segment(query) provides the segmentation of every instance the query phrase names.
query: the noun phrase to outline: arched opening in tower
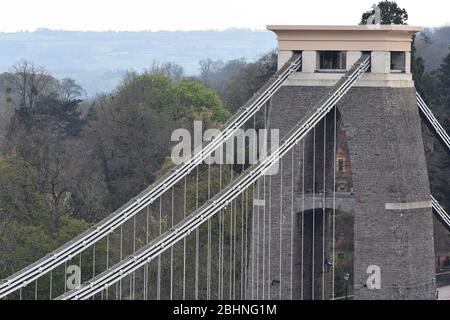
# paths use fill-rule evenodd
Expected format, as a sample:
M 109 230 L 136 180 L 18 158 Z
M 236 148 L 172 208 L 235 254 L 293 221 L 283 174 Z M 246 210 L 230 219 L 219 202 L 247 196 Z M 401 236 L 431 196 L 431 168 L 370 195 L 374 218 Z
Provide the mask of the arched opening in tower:
M 350 154 L 347 137 L 339 110 L 332 110 L 323 121 L 316 125 L 304 139 L 298 148 L 297 154 L 299 159 L 298 166 L 299 175 L 296 187 L 296 192 L 317 193 L 330 193 L 334 192 L 347 193 L 353 192 L 352 172 Z
M 296 260 L 301 274 L 299 283 L 302 299 L 331 299 L 353 295 L 353 224 L 352 207 L 355 201 L 353 191 L 352 172 L 350 155 L 344 123 L 338 109 L 331 111 L 305 138 L 304 142 L 300 142 L 298 155 L 299 163 L 295 202 L 298 236 L 296 246 Z M 345 274 L 350 274 L 349 280 L 345 280 Z

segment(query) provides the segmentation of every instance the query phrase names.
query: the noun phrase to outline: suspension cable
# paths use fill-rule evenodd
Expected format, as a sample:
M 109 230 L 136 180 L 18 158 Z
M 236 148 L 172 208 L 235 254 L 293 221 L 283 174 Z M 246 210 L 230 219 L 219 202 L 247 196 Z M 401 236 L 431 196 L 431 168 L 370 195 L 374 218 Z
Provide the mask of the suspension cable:
M 0 298 L 19 288 L 25 282 L 30 282 L 62 264 L 70 256 L 74 256 L 89 246 L 98 241 L 108 234 L 110 230 L 116 228 L 132 217 L 172 187 L 201 163 L 208 156 L 221 145 L 223 141 L 230 137 L 259 110 L 270 97 L 277 92 L 287 78 L 301 66 L 301 54 L 295 53 L 291 59 L 224 125 L 217 137 L 207 144 L 188 161 L 176 167 L 127 203 L 108 216 L 103 220 L 79 236 L 58 248 L 50 254 L 0 282 Z
M 450 137 L 433 114 L 430 108 L 426 104 L 418 92 L 416 92 L 416 96 L 419 108 L 421 115 L 425 116 L 426 123 L 430 129 L 435 132 L 438 137 L 440 142 L 447 148 L 447 151 L 450 151 Z
M 304 180 L 305 172 L 305 140 L 303 140 L 302 143 L 302 191 L 301 208 L 302 206 L 301 215 L 301 300 L 303 300 L 304 296 L 304 213 L 305 205 L 304 207 L 305 199 L 305 178 Z
M 322 300 L 325 300 L 325 235 L 326 221 L 325 223 L 326 215 L 326 160 L 326 128 L 327 130 L 326 121 L 326 117 L 324 117 L 323 122 L 324 122 L 323 152 L 323 192 L 322 215 L 322 269 Z
M 110 281 L 114 282 L 122 277 L 124 270 L 122 269 L 122 274 L 119 273 L 117 268 L 125 268 L 127 272 L 146 262 L 144 260 L 157 255 L 166 250 L 175 243 L 183 238 L 192 228 L 196 228 L 208 218 L 213 215 L 235 198 L 246 188 L 273 165 L 274 161 L 278 161 L 285 154 L 309 132 L 323 118 L 351 87 L 354 83 L 367 69 L 370 65 L 370 57 L 364 55 L 337 84 L 330 94 L 326 96 L 317 104 L 317 108 L 309 114 L 304 117 L 301 122 L 290 131 L 279 148 L 273 151 L 270 156 L 263 161 L 249 168 L 247 173 L 237 179 L 221 192 L 216 195 L 213 199 L 201 207 L 198 211 L 179 223 L 175 227 L 168 231 L 162 236 L 152 241 L 152 245 L 146 246 L 136 252 L 134 256 L 128 258 L 90 282 L 90 283 L 68 293 L 60 298 L 66 299 L 71 297 L 81 299 L 102 290 L 104 281 Z
M 279 161 L 280 171 L 280 201 L 279 222 L 279 298 L 281 301 L 282 297 L 282 247 L 282 242 L 283 212 L 283 161 L 281 160 Z
M 311 287 L 312 300 L 315 300 L 315 204 L 316 182 L 316 126 L 313 129 L 313 167 L 312 172 L 313 176 L 312 181 L 312 231 L 311 244 L 312 252 L 311 254 L 312 258 L 311 267 L 312 265 L 311 272 L 311 277 L 312 289 Z
M 332 230 L 332 256 L 333 254 L 332 263 L 332 299 L 336 298 L 335 297 L 335 282 L 336 250 L 336 210 L 336 164 L 337 142 L 337 123 L 336 119 L 337 113 L 337 106 L 335 106 L 333 110 L 334 112 L 334 126 L 333 149 L 333 207 Z
M 290 253 L 291 257 L 290 270 L 290 299 L 293 300 L 293 274 L 294 256 L 294 252 L 293 248 L 294 244 L 294 165 L 295 145 L 292 149 L 291 154 L 291 219 L 290 242 L 290 246 L 291 250 Z

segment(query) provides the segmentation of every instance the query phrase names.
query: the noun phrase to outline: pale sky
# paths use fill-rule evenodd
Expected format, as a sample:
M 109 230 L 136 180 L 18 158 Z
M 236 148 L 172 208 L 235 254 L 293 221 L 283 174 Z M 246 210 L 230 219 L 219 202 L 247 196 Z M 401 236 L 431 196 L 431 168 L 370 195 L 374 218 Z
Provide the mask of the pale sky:
M 7 0 L 0 3 L 0 32 L 31 31 L 40 28 L 75 30 L 93 30 L 97 31 L 112 30 L 116 31 L 159 30 L 194 30 L 217 29 L 221 30 L 234 27 L 256 29 L 264 29 L 267 24 L 357 24 L 363 11 L 370 9 L 372 4 L 380 0 L 216 0 L 53 0 Z M 410 16 L 409 25 L 440 26 L 450 24 L 450 0 L 397 0 L 400 6 L 406 8 Z

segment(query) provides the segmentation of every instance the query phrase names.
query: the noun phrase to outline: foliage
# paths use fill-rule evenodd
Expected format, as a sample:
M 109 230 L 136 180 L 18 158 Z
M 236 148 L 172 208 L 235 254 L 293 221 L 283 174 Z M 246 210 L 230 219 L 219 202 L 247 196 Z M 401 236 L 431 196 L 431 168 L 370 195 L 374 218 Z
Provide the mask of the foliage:
M 185 78 L 178 64 L 153 64 L 149 70 L 141 74 L 129 72 L 114 92 L 100 95 L 82 103 L 88 111 L 81 113 L 83 89 L 71 79 L 58 80 L 51 77 L 41 68 L 26 62 L 18 63 L 9 74 L 11 90 L 19 93 L 16 108 L 8 126 L 5 148 L 0 155 L 0 278 L 19 270 L 75 236 L 116 209 L 172 168 L 170 158 L 170 133 L 176 128 L 192 129 L 193 120 L 202 120 L 206 128 L 219 127 L 261 87 L 277 69 L 277 52 L 270 52 L 254 62 L 237 59 L 226 62 L 219 60 L 202 60 L 200 77 Z M 152 235 L 158 235 L 160 224 L 165 231 L 171 227 L 170 207 L 177 222 L 220 189 L 220 179 L 227 183 L 230 176 L 236 173 L 231 166 L 224 166 L 222 173 L 203 165 L 198 168 L 199 182 L 198 186 L 192 174 L 186 178 L 186 190 L 179 183 L 171 192 L 166 192 L 162 202 L 163 213 L 153 212 L 146 223 L 142 214 L 137 218 L 137 229 L 141 234 L 136 241 L 138 246 L 144 245 L 146 227 Z M 450 122 L 450 54 L 446 55 L 439 69 L 425 70 L 423 58 L 416 55 L 414 50 L 413 70 L 417 87 L 449 133 Z M 450 209 L 449 178 L 450 162 L 443 149 L 432 141 L 427 156 L 432 192 L 446 207 Z M 336 257 L 336 295 L 343 295 L 342 277 L 345 272 L 352 272 L 352 250 L 353 234 L 351 216 L 342 214 L 337 227 L 341 244 Z M 124 255 L 130 254 L 135 243 L 128 237 L 121 243 L 125 251 L 121 252 L 116 231 L 108 244 L 103 240 L 96 245 L 99 252 L 110 246 L 111 257 L 94 257 L 91 250 L 82 256 L 86 266 L 95 261 L 94 269 L 85 272 L 100 272 Z M 233 208 L 229 207 L 221 213 L 224 230 L 224 250 L 227 256 L 234 240 L 241 244 L 240 235 L 231 235 L 232 218 L 238 231 L 245 222 L 241 216 L 233 217 Z M 393 2 L 383 1 L 378 4 L 382 10 L 383 23 L 405 24 L 408 14 Z M 201 228 L 199 237 L 200 291 L 205 292 L 207 228 L 205 223 Z M 195 233 L 186 238 L 187 288 L 192 288 L 196 252 Z M 218 215 L 211 220 L 213 281 L 216 281 L 218 261 L 217 251 L 219 221 Z M 180 275 L 184 249 L 181 241 L 175 246 L 173 259 L 177 262 L 174 295 L 181 297 Z M 169 259 L 166 252 L 161 261 L 162 281 L 170 281 Z M 128 236 L 132 233 L 130 221 L 121 231 Z M 236 206 L 244 206 L 243 197 L 234 202 Z M 56 270 L 54 276 L 64 277 L 64 270 Z M 225 277 L 231 276 L 231 272 L 225 263 Z M 154 265 L 149 271 L 152 277 L 157 277 Z M 208 174 L 211 178 L 210 185 L 205 181 Z M 186 211 L 180 202 L 186 199 Z M 237 244 L 237 255 L 243 248 Z
M 89 102 L 90 107 L 85 117 L 80 111 L 82 88 L 70 79 L 56 80 L 47 75 L 43 69 L 22 61 L 20 72 L 11 72 L 11 84 L 17 92 L 19 83 L 25 93 L 33 92 L 18 105 L 9 123 L 5 152 L 0 155 L 0 276 L 4 277 L 35 261 L 88 228 L 91 222 L 96 222 L 151 184 L 161 172 L 170 168 L 173 164 L 165 162 L 170 150 L 169 138 L 172 130 L 179 127 L 191 128 L 193 120 L 202 119 L 208 127 L 221 125 L 231 114 L 224 108 L 216 93 L 192 79 L 172 79 L 178 69 L 174 66 L 153 66 L 151 71 L 141 74 L 129 73 L 115 92 L 99 96 Z M 38 91 L 27 88 L 35 83 L 19 81 L 30 77 L 30 73 L 35 73 L 33 77 L 47 79 L 47 86 Z M 52 293 L 63 292 L 62 280 L 66 273 L 58 268 L 53 275 L 55 281 L 59 279 Z M 188 180 L 188 189 L 190 212 L 195 206 L 193 181 Z M 47 284 L 38 286 L 37 292 L 48 298 L 48 274 L 41 279 Z M 206 201 L 208 185 L 203 182 L 199 185 L 200 202 Z M 106 269 L 105 256 L 95 259 L 95 269 L 99 271 Z M 84 265 L 94 262 L 93 250 L 83 254 Z M 34 298 L 34 289 L 28 286 L 23 295 L 30 298 Z M 119 254 L 117 247 L 110 247 L 111 255 L 117 258 Z M 165 211 L 161 223 L 167 227 L 168 221 Z M 161 221 L 153 219 L 149 228 L 153 228 Z M 215 178 L 211 186 L 218 190 L 218 179 Z M 100 242 L 96 248 L 105 250 L 106 243 Z M 130 241 L 126 240 L 123 245 L 130 247 Z M 199 175 L 206 175 L 203 167 Z
M 49 201 L 46 195 L 40 191 L 34 180 L 36 173 L 30 165 L 22 159 L 14 152 L 7 155 L 0 157 L 0 248 L 0 277 L 6 276 L 35 261 L 54 249 L 60 244 L 74 237 L 87 228 L 88 224 L 82 220 L 72 218 L 69 209 L 61 214 L 58 225 L 54 227 L 51 212 L 48 208 Z
M 390 1 L 386 0 L 378 3 L 377 5 L 381 11 L 381 24 L 385 25 L 394 24 L 405 24 L 408 19 L 408 13 L 404 8 L 400 8 L 395 1 Z M 366 24 L 369 17 L 375 13 L 375 9 L 364 13 L 363 13 L 360 24 Z
M 424 92 L 424 98 L 427 102 L 440 123 L 447 132 L 450 132 L 450 51 L 443 61 L 439 69 L 430 71 L 425 73 L 422 88 Z M 427 155 L 427 160 L 430 178 L 432 192 L 444 206 L 448 210 L 450 207 L 450 191 L 448 187 L 450 183 L 450 162 L 448 150 L 441 146 L 437 140 L 433 139 L 429 148 Z M 429 136 L 428 130 L 424 130 Z
M 449 110 L 450 108 L 450 51 L 449 53 L 444 59 L 439 70 L 439 74 L 438 77 L 440 85 L 441 95 L 441 103 L 445 105 Z
M 198 115 L 202 119 L 202 114 L 207 113 L 213 122 L 219 123 L 223 123 L 230 117 L 230 113 L 223 106 L 217 95 L 213 90 L 205 88 L 204 86 L 199 83 L 189 80 L 184 80 L 177 86 L 179 102 L 183 108 L 181 116 L 188 119 L 192 112 Z
M 243 106 L 254 93 L 276 72 L 277 66 L 277 55 L 275 50 L 264 55 L 254 62 L 248 63 L 242 60 L 232 60 L 226 63 L 219 61 L 202 61 L 201 66 L 202 72 L 199 78 L 202 83 L 207 86 L 212 88 L 218 92 L 220 98 L 224 103 L 229 111 L 232 113 L 236 112 L 239 107 Z
M 98 184 L 95 191 L 98 195 L 97 200 L 91 196 L 85 202 L 85 196 L 77 196 L 77 211 L 82 212 L 89 208 L 97 211 L 92 216 L 100 217 L 115 209 L 137 194 L 150 184 L 155 181 L 155 175 L 170 152 L 170 137 L 173 130 L 180 127 L 191 128 L 193 120 L 202 119 L 210 126 L 216 126 L 226 120 L 230 115 L 213 91 L 194 81 L 185 79 L 177 83 L 163 74 L 153 73 L 145 73 L 141 75 L 129 74 L 114 94 L 100 96 L 93 102 L 87 124 L 81 134 L 88 168 Z M 92 190 L 92 175 L 88 180 L 80 182 L 79 188 L 85 195 L 87 190 Z M 101 210 L 102 203 L 107 207 Z M 87 220 L 93 218 L 84 216 Z

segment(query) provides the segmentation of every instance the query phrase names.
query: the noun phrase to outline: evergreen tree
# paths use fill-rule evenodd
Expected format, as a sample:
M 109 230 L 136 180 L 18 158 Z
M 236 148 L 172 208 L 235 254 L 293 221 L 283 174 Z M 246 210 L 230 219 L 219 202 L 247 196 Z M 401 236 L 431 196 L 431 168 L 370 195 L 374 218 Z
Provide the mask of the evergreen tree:
M 408 17 L 408 13 L 404 8 L 400 8 L 395 1 L 389 1 L 385 0 L 378 3 L 377 5 L 381 11 L 381 24 L 385 25 L 394 24 L 399 25 L 407 23 Z M 363 13 L 360 24 L 366 24 L 369 17 L 375 14 L 375 10 L 371 10 Z
M 381 13 L 381 24 L 384 25 L 407 25 L 408 15 L 406 9 L 399 7 L 395 1 L 389 1 L 385 0 L 378 3 L 377 5 L 380 9 Z M 424 62 L 423 57 L 417 56 L 416 52 L 415 43 L 415 36 L 414 34 L 413 39 L 411 55 L 411 68 L 416 85 L 417 90 L 422 94 L 424 93 L 423 86 L 423 78 L 425 70 Z M 363 13 L 360 24 L 367 24 L 369 17 L 375 14 L 375 10 L 371 10 Z

